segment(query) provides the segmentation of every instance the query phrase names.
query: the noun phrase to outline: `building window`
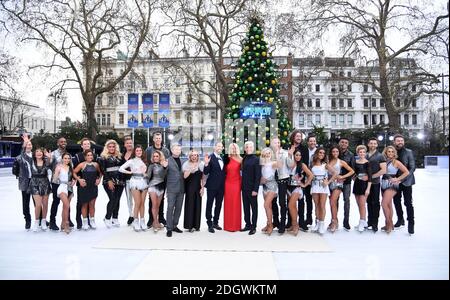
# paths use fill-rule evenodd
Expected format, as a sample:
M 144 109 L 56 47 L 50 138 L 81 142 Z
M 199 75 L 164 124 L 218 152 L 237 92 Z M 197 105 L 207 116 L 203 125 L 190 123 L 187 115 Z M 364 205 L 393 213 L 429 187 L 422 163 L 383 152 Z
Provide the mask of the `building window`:
M 304 126 L 304 116 L 305 115 L 301 114 L 299 116 L 299 126 Z
M 384 99 L 380 99 L 380 107 L 385 107 L 385 103 Z
M 135 91 L 136 87 L 136 84 L 134 80 L 130 80 L 129 83 L 129 88 L 133 91 Z
M 350 125 L 354 124 L 353 123 L 353 115 L 349 114 L 348 116 L 347 114 L 347 123 Z
M 107 126 L 110 126 L 111 124 L 111 115 L 109 114 L 107 114 Z
M 304 106 L 304 100 L 305 99 L 301 98 L 299 100 L 299 108 L 303 108 Z
M 343 84 L 339 84 L 339 92 L 344 92 L 344 85 Z
M 119 124 L 124 124 L 124 114 L 120 113 L 119 116 Z
M 320 92 L 320 84 L 316 84 L 315 86 L 315 90 L 316 92 Z
M 404 117 L 404 125 L 409 125 L 409 115 L 405 114 Z
M 400 107 L 400 99 L 396 99 L 396 106 L 399 107 Z
M 313 126 L 312 121 L 312 114 L 308 114 L 307 117 L 307 126 L 311 127 Z
M 186 115 L 186 120 L 188 124 L 192 124 L 192 114 L 191 112 L 187 112 Z
M 331 86 L 331 92 L 336 92 L 336 86 L 337 85 L 333 84 Z
M 320 99 L 316 99 L 315 103 L 315 107 L 318 108 L 320 108 Z
M 339 74 L 340 77 L 344 77 L 344 72 L 342 71 L 340 71 Z
M 119 87 L 120 89 L 124 89 L 125 87 L 124 80 L 122 80 L 121 82 L 120 80 Z
M 122 105 L 124 104 L 124 96 L 119 96 L 119 104 Z
M 350 84 L 348 84 L 347 87 L 348 92 L 352 92 L 352 85 Z
M 340 114 L 339 117 L 339 125 L 344 125 L 344 118 L 345 118 L 344 114 Z
M 310 85 L 307 85 L 307 90 L 308 92 L 312 92 L 312 85 L 308 84 Z
M 316 114 L 315 117 L 315 124 L 317 125 L 321 124 L 321 115 L 320 114 Z
M 385 124 L 385 115 L 381 114 L 380 117 L 380 124 Z
M 102 120 L 101 125 L 106 125 L 106 114 L 102 114 Z
M 145 79 L 145 77 L 141 83 L 141 85 L 142 89 L 146 89 L 147 88 L 147 84 Z
M 181 86 L 181 82 L 180 78 L 176 78 L 175 81 L 175 85 L 176 87 L 180 87 Z
M 368 86 L 369 85 L 365 84 L 363 86 L 363 92 L 368 92 Z
M 307 99 L 307 105 L 310 109 L 312 106 L 312 99 Z
M 96 100 L 97 98 L 97 106 L 102 106 L 102 96 L 97 96 Z
M 364 105 L 365 108 L 369 107 L 369 99 L 367 98 L 365 98 L 363 99 Z
M 412 107 L 417 108 L 417 99 L 413 99 L 412 102 Z
M 177 110 L 173 113 L 175 113 L 175 121 L 176 123 L 180 123 L 181 117 L 181 111 Z
M 372 125 L 376 125 L 377 123 L 377 115 L 373 114 L 375 115 L 372 115 Z
M 299 93 L 301 93 L 305 90 L 304 89 L 303 85 L 299 85 L 298 88 Z
M 365 114 L 363 116 L 364 125 L 369 125 L 369 115 Z
M 157 79 L 153 79 L 152 81 L 153 87 L 153 89 L 158 89 L 158 80 Z
M 113 102 L 115 102 L 113 100 L 113 96 L 108 96 L 108 106 L 110 107 L 114 106 Z
M 372 107 L 376 107 L 377 106 L 376 103 L 377 103 L 377 99 L 371 99 L 371 105 Z
M 336 108 L 337 107 L 336 102 L 336 98 L 332 98 L 331 101 L 331 106 L 332 108 Z
M 97 114 L 97 118 L 96 119 L 97 125 L 101 125 L 101 115 L 99 114 Z
M 331 117 L 331 124 L 332 126 L 336 126 L 336 115 L 332 114 Z
M 176 94 L 175 97 L 175 102 L 176 104 L 180 104 L 181 102 L 181 95 L 180 94 Z
M 339 106 L 340 108 L 344 108 L 344 99 L 339 99 Z
M 352 108 L 353 107 L 352 104 L 352 99 L 347 99 L 347 106 L 348 108 Z
M 412 85 L 412 91 L 415 92 L 417 91 L 416 85 Z
M 417 116 L 418 115 L 414 114 L 412 116 L 412 123 L 413 125 L 417 125 Z
M 212 120 L 216 120 L 217 119 L 217 115 L 215 110 L 211 111 L 210 112 L 210 119 Z
M 347 77 L 351 77 L 352 75 L 352 74 L 349 70 L 347 73 Z

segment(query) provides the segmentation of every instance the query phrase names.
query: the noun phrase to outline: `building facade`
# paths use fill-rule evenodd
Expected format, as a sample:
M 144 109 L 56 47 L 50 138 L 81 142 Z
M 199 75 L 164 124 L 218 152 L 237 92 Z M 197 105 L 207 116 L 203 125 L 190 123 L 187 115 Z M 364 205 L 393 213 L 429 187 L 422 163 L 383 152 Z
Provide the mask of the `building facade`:
M 125 78 L 118 84 L 114 90 L 96 98 L 96 120 L 100 131 L 115 131 L 121 137 L 132 132 L 127 123 L 128 117 L 128 93 L 139 93 L 139 124 L 138 129 L 144 129 L 142 122 L 142 94 L 151 92 L 154 96 L 154 113 L 153 120 L 158 120 L 159 112 L 159 94 L 166 93 L 170 95 L 170 113 L 169 117 L 170 127 L 164 131 L 156 121 L 150 131 L 163 131 L 172 134 L 178 138 L 180 134 L 184 137 L 181 142 L 185 151 L 191 148 L 196 148 L 202 151 L 209 151 L 213 148 L 211 144 L 213 139 L 217 138 L 219 122 L 217 106 L 215 102 L 217 98 L 214 86 L 216 79 L 213 65 L 208 58 L 159 58 L 153 53 L 146 59 L 137 59 L 132 69 Z M 107 76 L 102 80 L 109 80 L 120 74 L 124 67 L 124 62 L 117 59 L 107 60 Z M 84 112 L 83 116 L 85 121 L 86 116 Z
M 449 131 L 449 106 L 444 106 L 446 107 L 442 107 L 438 108 L 438 110 L 439 116 L 442 121 L 444 125 L 445 130 L 444 132 L 448 137 Z
M 3 135 L 16 135 L 25 132 L 36 134 L 46 132 L 56 132 L 61 125 L 61 121 L 56 119 L 56 129 L 55 126 L 54 119 L 48 117 L 45 111 L 45 109 L 31 103 L 25 101 L 12 99 L 0 96 L 0 123 Z
M 324 127 L 329 136 L 343 129 L 363 130 L 378 125 L 388 124 L 388 119 L 384 101 L 378 92 L 372 89 L 371 85 L 352 82 L 351 78 L 357 74 L 362 74 L 365 70 L 356 66 L 354 60 L 349 58 L 314 57 L 312 58 L 295 58 L 293 62 L 293 109 L 294 113 L 293 120 L 294 126 L 307 132 L 311 132 L 314 126 Z M 416 132 L 424 131 L 424 110 L 428 97 L 424 96 L 413 101 L 408 109 L 401 114 L 401 127 Z M 404 105 L 398 100 L 396 106 Z

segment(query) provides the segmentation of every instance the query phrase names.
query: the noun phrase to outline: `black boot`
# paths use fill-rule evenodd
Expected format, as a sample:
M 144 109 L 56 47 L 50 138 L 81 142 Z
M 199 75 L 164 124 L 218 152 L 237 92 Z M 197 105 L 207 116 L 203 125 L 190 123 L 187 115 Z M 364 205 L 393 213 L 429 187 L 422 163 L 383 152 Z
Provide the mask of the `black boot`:
M 349 221 L 345 219 L 343 223 L 343 227 L 348 231 L 351 229 L 349 223 Z
M 408 232 L 410 235 L 414 234 L 414 221 L 411 222 L 410 220 L 408 223 Z
M 400 219 L 395 223 L 394 227 L 397 228 L 401 227 L 405 225 L 405 223 L 404 219 Z

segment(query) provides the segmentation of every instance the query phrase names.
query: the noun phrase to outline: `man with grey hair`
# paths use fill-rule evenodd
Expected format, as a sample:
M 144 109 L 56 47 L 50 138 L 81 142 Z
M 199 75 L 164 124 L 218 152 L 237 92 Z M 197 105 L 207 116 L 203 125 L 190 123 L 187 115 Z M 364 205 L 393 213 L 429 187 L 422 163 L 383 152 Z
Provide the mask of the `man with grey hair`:
M 258 210 L 257 199 L 261 177 L 261 166 L 258 158 L 254 153 L 254 142 L 248 141 L 244 144 L 245 156 L 242 163 L 242 194 L 244 213 L 245 227 L 240 231 L 249 231 L 249 235 L 252 235 L 256 233 Z
M 167 177 L 167 200 L 168 200 L 166 216 L 167 218 L 167 237 L 172 237 L 172 231 L 179 233 L 183 232 L 177 227 L 181 213 L 183 201 L 184 193 L 184 180 L 182 168 L 182 164 L 185 162 L 180 159 L 181 151 L 181 145 L 174 143 L 171 147 L 172 156 L 168 156 Z

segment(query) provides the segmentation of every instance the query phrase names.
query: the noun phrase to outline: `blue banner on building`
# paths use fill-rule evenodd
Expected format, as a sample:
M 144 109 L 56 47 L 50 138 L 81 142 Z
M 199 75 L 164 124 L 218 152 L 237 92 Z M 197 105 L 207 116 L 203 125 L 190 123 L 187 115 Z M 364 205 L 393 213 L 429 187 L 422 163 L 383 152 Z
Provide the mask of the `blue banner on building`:
M 138 123 L 139 117 L 138 119 L 139 107 L 139 103 L 138 98 L 139 100 L 138 94 L 128 94 L 128 127 L 134 128 L 138 127 Z
M 142 122 L 144 127 L 147 128 L 151 128 L 154 126 L 153 113 L 154 115 L 153 104 L 154 106 L 153 98 L 153 94 L 146 93 L 142 95 L 143 113 L 143 118 Z
M 169 124 L 170 104 L 170 95 L 165 93 L 166 94 L 159 94 L 159 104 L 158 119 L 158 123 L 159 127 L 164 128 L 169 128 L 170 124 Z

